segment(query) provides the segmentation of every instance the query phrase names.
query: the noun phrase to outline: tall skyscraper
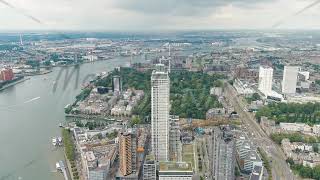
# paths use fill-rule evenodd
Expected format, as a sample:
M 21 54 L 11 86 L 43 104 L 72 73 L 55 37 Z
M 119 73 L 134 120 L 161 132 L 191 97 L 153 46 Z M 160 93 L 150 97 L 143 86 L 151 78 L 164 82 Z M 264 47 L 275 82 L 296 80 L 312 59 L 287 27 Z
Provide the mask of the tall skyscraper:
M 263 94 L 267 96 L 267 95 L 271 94 L 272 90 L 273 71 L 274 70 L 270 67 L 266 67 L 260 66 L 259 73 L 259 89 Z
M 120 165 L 119 170 L 120 168 L 121 175 L 126 176 L 136 172 L 137 166 L 136 168 L 137 158 L 136 153 L 137 145 L 137 141 L 135 132 L 133 129 L 126 132 L 124 132 L 119 135 L 119 153 Z
M 122 87 L 121 78 L 120 76 L 113 76 L 113 81 L 112 82 L 113 88 L 113 92 L 116 93 L 120 93 L 122 91 Z
M 170 85 L 170 81 L 168 73 L 165 69 L 164 65 L 158 64 L 155 69 L 152 73 L 151 80 L 151 126 L 152 150 L 155 156 L 155 161 L 168 161 L 169 141 L 169 107 Z
M 296 93 L 297 81 L 298 77 L 299 67 L 295 66 L 285 66 L 284 69 L 282 85 L 282 93 L 285 94 L 294 94 Z

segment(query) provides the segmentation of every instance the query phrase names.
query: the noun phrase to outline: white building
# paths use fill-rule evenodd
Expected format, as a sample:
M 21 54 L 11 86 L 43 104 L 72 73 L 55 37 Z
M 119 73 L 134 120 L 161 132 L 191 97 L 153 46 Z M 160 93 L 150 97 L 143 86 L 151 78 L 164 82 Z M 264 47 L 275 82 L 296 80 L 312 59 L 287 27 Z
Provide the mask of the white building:
M 250 151 L 247 155 L 247 156 L 244 160 L 244 166 L 243 170 L 247 171 L 248 172 L 252 172 L 254 167 L 257 166 L 262 167 L 263 165 L 263 163 L 260 157 L 256 151 L 254 150 Z
M 156 161 L 168 161 L 169 141 L 169 107 L 170 101 L 169 103 L 170 89 L 170 81 L 168 73 L 165 69 L 164 65 L 161 64 L 157 65 L 157 69 L 152 72 L 151 81 L 151 123 L 152 145 L 152 150 L 155 156 Z
M 122 90 L 122 86 L 121 77 L 119 76 L 113 76 L 113 82 L 112 80 L 113 84 L 112 83 L 113 87 L 113 92 L 116 93 L 120 93 Z
M 306 124 L 302 123 L 285 123 L 281 122 L 280 125 L 280 127 L 282 130 L 294 132 L 311 133 L 312 133 L 312 127 Z
M 285 94 L 294 94 L 296 93 L 297 81 L 298 77 L 299 67 L 295 66 L 285 66 L 284 69 L 282 85 L 282 93 Z
M 305 81 L 309 80 L 310 76 L 310 72 L 306 71 L 300 71 L 298 74 L 301 78 L 304 82 Z
M 259 90 L 266 96 L 271 93 L 272 89 L 273 72 L 273 69 L 270 67 L 266 67 L 260 66 L 259 73 Z

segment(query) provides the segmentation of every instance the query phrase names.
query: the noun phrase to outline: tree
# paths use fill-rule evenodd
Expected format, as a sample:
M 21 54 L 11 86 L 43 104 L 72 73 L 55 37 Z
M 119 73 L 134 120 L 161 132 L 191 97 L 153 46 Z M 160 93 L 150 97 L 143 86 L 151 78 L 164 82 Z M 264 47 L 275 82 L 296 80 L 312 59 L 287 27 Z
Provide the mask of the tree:
M 223 86 L 223 82 L 220 80 L 218 80 L 214 82 L 213 85 L 215 87 L 222 87 Z
M 313 147 L 313 151 L 317 153 L 319 152 L 319 149 L 318 144 L 314 144 Z
M 131 120 L 131 125 L 132 127 L 137 124 L 140 124 L 141 122 L 141 120 L 139 116 L 134 116 Z

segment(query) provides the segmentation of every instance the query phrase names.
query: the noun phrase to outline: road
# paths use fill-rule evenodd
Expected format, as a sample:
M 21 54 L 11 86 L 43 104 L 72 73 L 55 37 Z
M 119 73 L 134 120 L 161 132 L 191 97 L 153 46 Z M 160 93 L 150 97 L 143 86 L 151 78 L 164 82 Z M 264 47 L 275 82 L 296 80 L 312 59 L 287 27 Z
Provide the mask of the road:
M 249 136 L 257 147 L 259 147 L 265 151 L 272 161 L 271 165 L 272 169 L 272 173 L 273 179 L 278 180 L 290 180 L 301 179 L 295 176 L 290 169 L 285 160 L 286 158 L 283 152 L 279 146 L 271 140 L 265 132 L 261 129 L 254 116 L 255 115 L 243 110 L 246 106 L 244 102 L 237 94 L 236 90 L 230 85 L 230 84 L 226 83 L 225 90 L 225 97 L 228 102 L 233 106 L 235 110 L 239 115 L 243 125 L 247 128 Z

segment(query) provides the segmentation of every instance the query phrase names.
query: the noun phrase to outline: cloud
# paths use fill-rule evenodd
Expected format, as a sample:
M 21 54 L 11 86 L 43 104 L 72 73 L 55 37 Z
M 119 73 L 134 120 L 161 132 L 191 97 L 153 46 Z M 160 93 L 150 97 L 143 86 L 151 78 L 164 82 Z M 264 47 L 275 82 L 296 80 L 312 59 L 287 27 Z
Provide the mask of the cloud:
M 167 14 L 177 16 L 203 16 L 210 15 L 218 9 L 225 6 L 232 5 L 241 7 L 246 8 L 252 8 L 256 5 L 266 1 L 271 2 L 274 0 L 258 0 L 260 1 L 254 0 L 115 0 L 115 4 L 117 8 L 126 9 L 126 10 L 138 12 L 144 14 Z
M 291 14 L 301 9 L 316 0 L 27 0 L 10 0 L 10 4 L 18 9 L 40 19 L 44 25 L 38 23 L 32 22 L 32 18 L 27 19 L 27 16 L 22 16 L 15 10 L 5 5 L 0 3 L 0 29 L 37 29 L 60 30 L 120 30 L 124 31 L 137 30 L 185 29 L 225 29 L 270 28 L 272 24 Z M 313 18 L 320 17 L 320 11 L 315 8 L 311 8 L 305 13 L 293 18 L 292 22 L 285 23 L 285 28 L 290 26 L 307 28 L 312 27 L 320 27 L 320 21 L 308 21 L 308 27 L 304 26 L 310 16 L 309 12 L 313 9 Z M 8 0 L 0 0 L 4 1 L 8 2 Z
M 31 15 L 16 7 L 8 2 L 4 0 L 0 0 L 0 3 L 16 11 L 17 13 L 21 14 L 26 17 L 39 24 L 43 24 L 39 19 Z

